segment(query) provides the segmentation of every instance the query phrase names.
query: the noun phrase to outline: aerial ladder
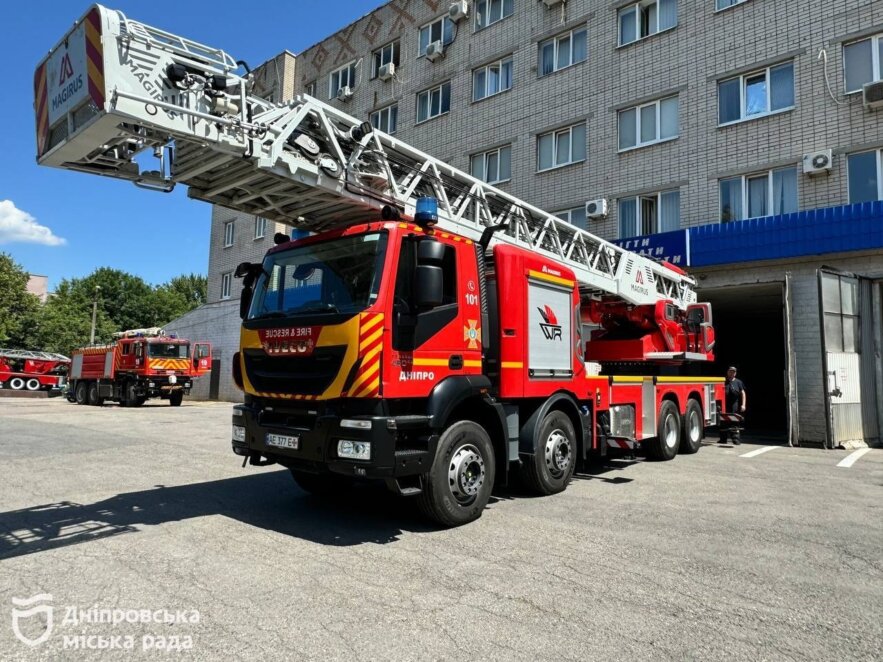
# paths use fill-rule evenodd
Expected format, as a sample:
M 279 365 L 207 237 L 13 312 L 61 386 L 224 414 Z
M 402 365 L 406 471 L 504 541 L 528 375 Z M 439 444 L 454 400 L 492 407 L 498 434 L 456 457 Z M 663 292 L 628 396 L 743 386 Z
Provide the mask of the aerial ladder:
M 129 180 L 141 187 L 169 192 L 178 184 L 186 186 L 190 197 L 287 224 L 312 233 L 376 219 L 378 215 L 413 217 L 417 199 L 430 195 L 438 200 L 438 228 L 478 241 L 492 227 L 493 243 L 507 242 L 556 260 L 573 270 L 584 297 L 622 301 L 626 306 L 645 306 L 667 301 L 682 311 L 697 300 L 692 279 L 679 268 L 621 248 L 443 162 L 311 96 L 299 95 L 290 101 L 274 102 L 254 94 L 255 79 L 228 53 L 129 19 L 122 12 L 94 5 L 38 67 L 34 80 L 39 164 Z M 149 156 L 156 156 L 156 167 L 148 170 L 142 165 Z

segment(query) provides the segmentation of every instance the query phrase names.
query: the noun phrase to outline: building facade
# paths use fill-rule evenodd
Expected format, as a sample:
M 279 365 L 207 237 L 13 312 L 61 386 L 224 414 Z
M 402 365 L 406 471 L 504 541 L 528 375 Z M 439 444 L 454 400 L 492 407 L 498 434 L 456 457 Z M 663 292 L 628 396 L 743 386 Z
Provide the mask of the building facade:
M 751 220 L 792 215 L 883 198 L 883 115 L 864 106 L 862 85 L 883 79 L 883 2 L 876 0 L 604 0 L 475 0 L 465 3 L 442 0 L 392 0 L 298 55 L 293 93 L 307 92 L 449 163 L 612 241 L 643 237 L 636 247 L 654 246 L 673 232 L 701 254 L 704 242 L 713 241 L 726 256 L 758 230 Z M 754 428 L 796 443 L 859 443 L 879 440 L 881 368 L 873 347 L 880 345 L 878 278 L 883 278 L 883 242 L 870 241 L 844 251 L 824 243 L 827 227 L 840 221 L 813 216 L 814 240 L 795 250 L 740 253 L 739 259 L 691 261 L 688 247 L 682 261 L 698 279 L 700 296 L 716 305 L 720 365 L 737 363 L 748 386 Z M 211 299 L 224 292 L 223 249 L 216 248 L 227 217 L 216 209 L 212 232 Z M 757 237 L 778 237 L 768 223 Z M 692 229 L 726 227 L 720 236 Z M 841 293 L 833 304 L 834 280 Z

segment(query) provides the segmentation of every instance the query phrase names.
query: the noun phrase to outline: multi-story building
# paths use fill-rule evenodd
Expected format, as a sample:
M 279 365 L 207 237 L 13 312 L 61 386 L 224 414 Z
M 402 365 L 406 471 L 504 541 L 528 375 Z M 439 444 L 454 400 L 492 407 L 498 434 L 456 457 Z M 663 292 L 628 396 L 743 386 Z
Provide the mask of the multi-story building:
M 429 153 L 606 238 L 680 261 L 699 279 L 700 295 L 715 305 L 720 371 L 735 362 L 748 386 L 750 426 L 799 442 L 877 441 L 883 412 L 883 372 L 874 348 L 881 343 L 879 278 L 883 278 L 883 237 L 876 228 L 883 220 L 879 205 L 860 209 L 849 204 L 883 199 L 883 116 L 866 103 L 862 86 L 883 79 L 883 2 L 867 0 L 603 0 L 392 0 L 298 55 L 295 93 L 307 92 Z M 218 245 L 228 213 L 216 211 L 213 219 L 210 299 L 225 291 Z

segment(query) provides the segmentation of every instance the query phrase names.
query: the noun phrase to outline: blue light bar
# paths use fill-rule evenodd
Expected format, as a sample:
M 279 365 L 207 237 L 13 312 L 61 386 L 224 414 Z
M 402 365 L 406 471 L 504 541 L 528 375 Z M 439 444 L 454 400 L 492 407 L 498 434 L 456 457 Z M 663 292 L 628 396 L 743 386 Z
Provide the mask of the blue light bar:
M 432 197 L 419 197 L 416 202 L 415 219 L 416 223 L 420 225 L 431 226 L 437 224 L 438 218 L 438 203 L 436 198 Z

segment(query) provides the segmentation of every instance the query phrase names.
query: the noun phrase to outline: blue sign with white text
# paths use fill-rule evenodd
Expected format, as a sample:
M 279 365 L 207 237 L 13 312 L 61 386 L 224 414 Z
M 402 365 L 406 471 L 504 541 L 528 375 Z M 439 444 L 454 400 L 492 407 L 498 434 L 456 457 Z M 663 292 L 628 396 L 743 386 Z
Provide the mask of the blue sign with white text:
M 690 266 L 689 235 L 687 228 L 675 231 L 635 237 L 625 239 L 613 240 L 613 243 L 625 249 L 654 259 L 663 260 L 680 267 Z

